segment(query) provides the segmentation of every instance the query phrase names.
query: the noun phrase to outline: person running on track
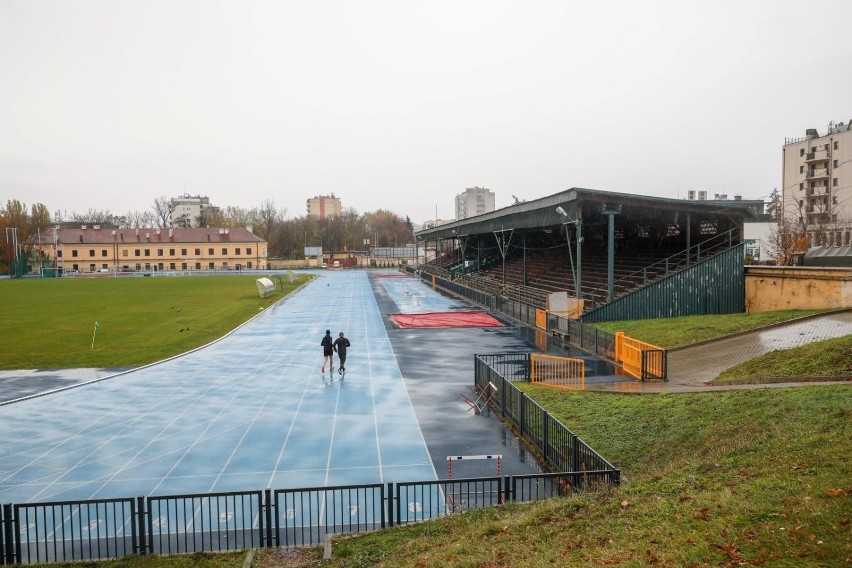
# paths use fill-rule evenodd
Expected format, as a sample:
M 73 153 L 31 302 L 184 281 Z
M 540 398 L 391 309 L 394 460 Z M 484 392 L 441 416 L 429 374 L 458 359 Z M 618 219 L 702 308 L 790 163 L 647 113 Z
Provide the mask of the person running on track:
M 321 341 L 321 345 L 323 348 L 323 357 L 322 372 L 325 373 L 325 365 L 327 361 L 330 365 L 330 370 L 334 371 L 333 361 L 334 346 L 330 330 L 326 330 L 325 335 Z
M 338 338 L 334 341 L 333 345 L 339 356 L 339 373 L 342 375 L 345 371 L 345 365 L 347 348 L 351 346 L 349 340 L 345 337 L 343 332 L 340 332 Z

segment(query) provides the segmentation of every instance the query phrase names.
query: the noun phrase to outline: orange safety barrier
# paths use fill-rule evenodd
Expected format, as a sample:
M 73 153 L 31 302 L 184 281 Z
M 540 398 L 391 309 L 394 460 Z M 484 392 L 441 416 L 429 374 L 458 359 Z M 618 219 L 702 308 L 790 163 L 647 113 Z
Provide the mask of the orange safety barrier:
M 536 308 L 535 313 L 535 323 L 536 327 L 543 330 L 547 330 L 548 326 L 548 314 L 554 314 L 564 318 L 576 320 L 582 313 L 584 309 L 584 301 L 580 300 L 575 307 L 570 310 L 565 311 L 561 310 L 547 310 L 539 308 Z
M 628 337 L 622 332 L 615 332 L 615 360 L 622 364 L 622 368 L 628 373 L 642 380 L 646 377 L 661 379 L 665 379 L 665 370 L 662 362 L 664 359 L 660 357 L 646 357 L 646 363 L 643 376 L 643 353 L 647 351 L 665 352 L 664 348 L 657 346 Z
M 536 327 L 543 330 L 547 330 L 547 311 L 543 309 L 537 308 L 535 310 L 535 323 Z
M 571 390 L 585 390 L 585 360 L 576 358 L 569 358 L 539 354 L 530 354 L 530 377 L 531 383 Z

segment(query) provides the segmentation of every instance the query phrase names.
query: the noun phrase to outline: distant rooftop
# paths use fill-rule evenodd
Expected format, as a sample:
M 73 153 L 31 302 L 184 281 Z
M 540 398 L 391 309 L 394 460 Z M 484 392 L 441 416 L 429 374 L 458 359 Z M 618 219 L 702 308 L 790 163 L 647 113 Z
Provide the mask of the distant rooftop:
M 817 129 L 811 128 L 807 129 L 805 136 L 799 137 L 785 138 L 784 145 L 799 143 L 808 140 L 816 139 L 821 137 L 852 130 L 852 118 L 847 122 L 830 122 L 827 129 L 826 134 L 822 135 L 819 134 Z

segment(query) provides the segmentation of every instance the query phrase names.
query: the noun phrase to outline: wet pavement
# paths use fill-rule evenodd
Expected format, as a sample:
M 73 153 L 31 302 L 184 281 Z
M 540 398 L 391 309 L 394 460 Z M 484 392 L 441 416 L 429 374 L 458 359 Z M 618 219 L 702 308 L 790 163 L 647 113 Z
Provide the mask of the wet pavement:
M 501 454 L 500 473 L 508 475 L 541 471 L 539 466 L 515 436 L 489 411 L 476 415 L 461 396 L 473 397 L 473 357 L 475 353 L 540 352 L 586 358 L 588 391 L 631 393 L 683 392 L 790 386 L 790 383 L 717 387 L 704 384 L 732 365 L 770 351 L 852 333 L 852 311 L 833 313 L 669 352 L 669 383 L 644 383 L 619 375 L 609 363 L 586 355 L 551 336 L 493 313 L 507 325 L 501 328 L 399 329 L 389 322 L 388 313 L 471 310 L 471 304 L 433 289 L 414 279 L 371 278 L 377 272 L 325 272 L 305 290 L 275 306 L 244 328 L 210 348 L 138 370 L 102 369 L 0 371 L 0 427 L 8 437 L 0 447 L 0 501 L 19 500 L 27 495 L 69 498 L 93 476 L 99 488 L 115 478 L 112 494 L 124 487 L 133 494 L 146 493 L 145 483 L 182 492 L 244 487 L 258 482 L 246 468 L 271 455 L 293 457 L 295 468 L 272 464 L 260 470 L 261 479 L 279 485 L 370 482 L 370 471 L 379 471 L 382 482 L 447 477 L 447 456 Z M 318 375 L 316 328 L 327 326 L 355 337 L 347 367 L 357 371 L 342 381 L 335 375 Z M 143 460 L 144 476 L 129 475 L 135 459 L 125 460 L 122 443 L 143 452 L 167 439 L 202 430 L 220 434 L 175 441 L 159 450 L 158 456 L 178 452 L 187 457 L 181 464 L 166 467 Z M 293 399 L 306 406 L 301 419 L 310 419 L 297 428 L 303 441 L 287 450 L 252 442 L 271 430 L 294 429 Z M 183 418 L 174 432 L 155 431 L 149 445 L 145 440 L 150 425 L 139 429 L 132 441 L 121 439 L 126 423 L 144 423 L 152 417 L 157 426 L 174 422 L 170 412 Z M 454 478 L 497 475 L 496 462 L 472 461 L 454 465 Z M 349 458 L 363 454 L 364 439 L 377 438 L 379 463 L 355 463 Z M 214 475 L 191 468 L 203 468 L 220 452 L 231 455 Z M 67 462 L 89 453 L 94 463 L 69 468 Z M 41 472 L 32 477 L 16 480 L 16 473 L 33 465 Z M 322 446 L 323 465 L 303 461 Z M 194 413 L 209 414 L 211 404 L 215 412 L 196 425 L 188 420 Z M 115 461 L 122 462 L 114 474 L 96 469 Z M 425 474 L 417 446 L 426 451 L 429 475 Z M 74 395 L 39 396 L 57 388 Z M 85 438 L 88 445 L 74 450 L 72 441 Z M 26 397 L 31 399 L 4 405 L 4 401 Z M 44 460 L 57 447 L 65 452 Z M 171 475 L 171 467 L 178 467 L 179 475 Z M 60 415 L 63 423 L 51 425 Z

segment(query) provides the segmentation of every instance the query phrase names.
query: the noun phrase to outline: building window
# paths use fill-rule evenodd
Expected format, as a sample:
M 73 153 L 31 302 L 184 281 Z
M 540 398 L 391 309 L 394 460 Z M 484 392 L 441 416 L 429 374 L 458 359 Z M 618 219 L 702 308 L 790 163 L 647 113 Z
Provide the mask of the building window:
M 90 264 L 89 267 L 89 272 L 95 272 L 96 270 L 96 265 L 94 264 Z
M 224 247 L 222 249 L 222 254 L 223 256 L 227 256 L 228 254 L 228 249 Z
M 129 251 L 127 249 L 123 249 L 125 250 L 122 250 L 122 255 L 123 257 L 127 257 L 129 255 Z
M 800 157 L 803 156 L 804 156 L 804 148 L 800 149 Z
M 169 256 L 173 257 L 175 254 L 175 249 L 169 249 Z
M 195 250 L 195 254 L 196 256 L 200 256 L 201 254 L 201 250 L 200 248 L 196 248 Z
M 201 270 L 201 264 L 200 262 L 196 262 L 195 265 L 195 269 L 197 270 Z
M 102 252 L 102 257 L 107 257 L 108 253 L 106 249 L 103 249 Z
M 213 262 L 209 262 L 208 269 L 211 270 L 215 270 L 215 266 Z
M 173 261 L 171 264 L 170 262 L 170 270 L 174 270 L 176 269 L 176 265 Z
M 235 251 L 235 256 L 239 256 L 241 254 L 241 250 L 240 248 L 236 248 Z
M 90 257 L 94 257 L 95 256 L 95 252 L 94 249 L 90 249 L 89 251 L 89 255 Z
M 827 144 L 826 143 L 824 147 L 827 152 L 830 148 L 830 146 L 831 145 Z
M 214 254 L 214 250 L 213 248 L 209 248 L 208 251 L 208 255 L 213 256 Z
M 187 254 L 187 250 L 186 248 L 182 248 L 181 250 L 181 254 L 182 256 L 186 256 Z
M 149 257 L 150 255 L 150 249 L 144 249 L 144 255 L 145 257 Z
M 838 185 L 838 178 L 833 178 L 832 182 L 832 186 L 835 187 L 839 186 Z
M 157 256 L 161 257 L 162 255 L 163 257 L 163 249 L 157 249 Z
M 63 254 L 63 252 L 62 250 L 58 250 L 57 253 L 57 258 L 62 258 Z
M 834 141 L 833 149 L 836 150 L 840 149 L 839 148 L 839 143 L 838 141 Z
M 800 173 L 803 173 L 804 171 L 804 166 L 802 165 L 800 165 Z
M 838 161 L 836 158 L 833 162 L 833 167 L 836 168 L 838 167 Z
M 182 267 L 181 269 L 183 270 L 187 270 L 187 263 L 183 262 L 185 263 L 182 263 Z
M 804 188 L 803 185 L 805 184 L 801 183 L 799 185 L 799 189 L 801 192 Z
M 250 255 L 252 254 L 252 250 L 251 248 L 247 248 L 246 251 L 246 255 Z
M 72 250 L 72 257 L 76 258 L 78 255 L 78 251 L 76 250 Z

